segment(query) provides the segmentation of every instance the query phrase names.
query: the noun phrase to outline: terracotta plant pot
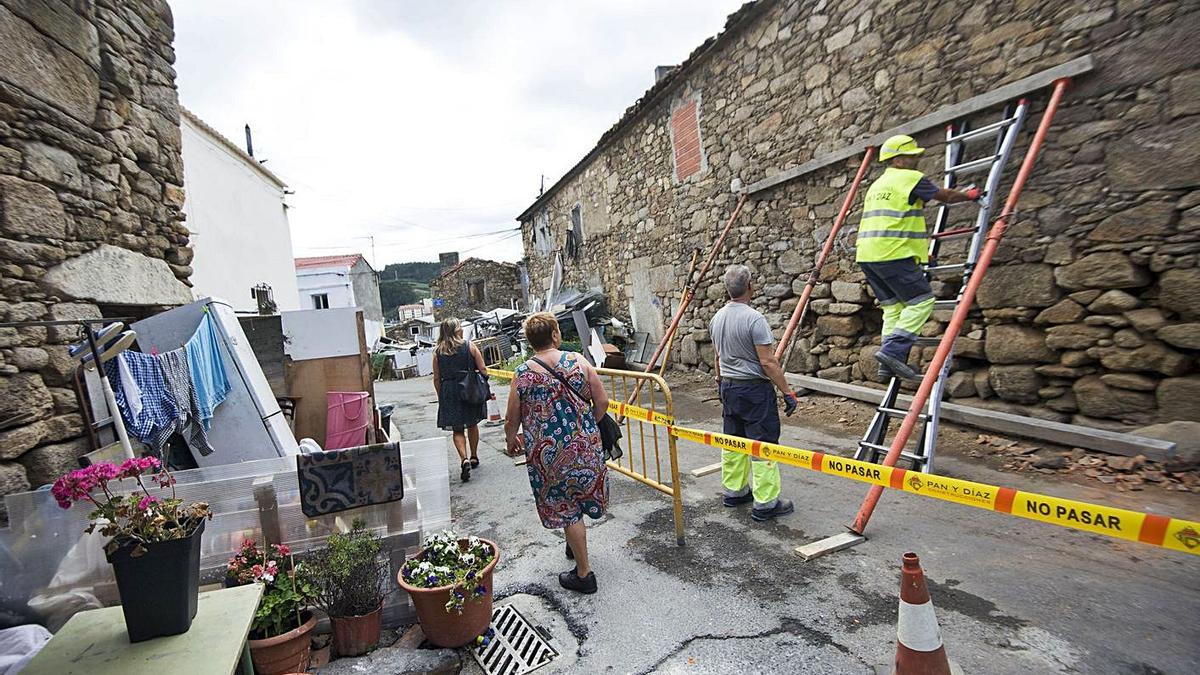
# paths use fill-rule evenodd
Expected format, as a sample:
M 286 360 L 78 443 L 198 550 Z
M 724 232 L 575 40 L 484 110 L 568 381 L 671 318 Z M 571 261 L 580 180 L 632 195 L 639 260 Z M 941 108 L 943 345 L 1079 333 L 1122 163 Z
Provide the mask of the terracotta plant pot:
M 403 570 L 397 573 L 398 583 L 412 598 L 422 629 L 430 643 L 443 648 L 457 648 L 468 644 L 485 631 L 490 623 L 492 612 L 493 571 L 499 560 L 499 547 L 490 540 L 480 539 L 495 552 L 495 557 L 484 569 L 481 576 L 481 582 L 487 589 L 483 597 L 476 599 L 469 599 L 464 603 L 462 614 L 447 611 L 445 607 L 454 586 L 450 585 L 434 588 L 421 588 L 410 585 L 403 578 Z M 468 540 L 460 538 L 460 544 L 465 545 Z M 421 559 L 423 552 L 416 557 Z
M 304 625 L 280 635 L 262 639 L 248 639 L 252 660 L 256 675 L 279 675 L 306 671 L 310 665 L 311 643 L 311 633 L 316 624 L 316 616 L 311 612 L 306 611 L 301 615 L 305 620 Z
M 377 609 L 364 615 L 345 617 L 330 617 L 332 627 L 333 643 L 333 650 L 339 657 L 348 656 L 358 656 L 366 653 L 379 643 L 381 632 L 381 622 L 382 602 Z

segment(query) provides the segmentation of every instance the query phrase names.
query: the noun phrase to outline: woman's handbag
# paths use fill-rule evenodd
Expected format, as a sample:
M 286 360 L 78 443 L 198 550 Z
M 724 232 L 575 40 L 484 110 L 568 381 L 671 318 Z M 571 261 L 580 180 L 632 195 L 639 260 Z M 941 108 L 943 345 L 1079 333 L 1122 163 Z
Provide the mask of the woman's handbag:
M 623 451 L 619 444 L 622 434 L 620 426 L 606 411 L 597 421 L 606 460 L 617 460 L 623 456 Z M 591 405 L 565 378 L 560 375 L 556 369 L 552 368 L 536 357 L 531 357 L 531 360 L 539 364 L 545 371 L 559 380 L 570 393 L 587 406 Z
M 468 356 L 471 360 L 471 369 L 460 383 L 460 398 L 469 405 L 481 405 L 487 402 L 491 396 L 490 388 L 486 376 L 478 371 L 474 358 L 470 355 L 468 346 Z

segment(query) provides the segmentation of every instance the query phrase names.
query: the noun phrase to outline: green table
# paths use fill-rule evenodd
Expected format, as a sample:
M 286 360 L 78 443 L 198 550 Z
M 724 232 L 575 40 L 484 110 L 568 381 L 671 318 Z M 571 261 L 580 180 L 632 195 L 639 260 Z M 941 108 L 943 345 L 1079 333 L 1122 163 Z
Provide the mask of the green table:
M 234 673 L 240 668 L 249 675 L 253 673 L 246 640 L 262 591 L 261 584 L 243 586 L 199 593 L 197 612 L 189 631 L 183 634 L 157 638 L 137 643 L 129 643 L 121 607 L 117 606 L 81 612 L 73 616 L 22 671 L 23 675 L 158 675 L 165 672 L 174 675 L 202 675 Z

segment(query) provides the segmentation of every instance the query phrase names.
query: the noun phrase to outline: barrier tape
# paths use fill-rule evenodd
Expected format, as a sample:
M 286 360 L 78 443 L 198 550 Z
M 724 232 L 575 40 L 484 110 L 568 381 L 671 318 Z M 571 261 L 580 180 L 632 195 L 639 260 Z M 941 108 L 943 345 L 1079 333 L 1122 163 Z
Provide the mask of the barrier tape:
M 609 413 L 616 415 L 622 418 L 627 418 L 671 428 L 675 424 L 672 416 L 645 408 L 624 403 L 610 398 L 607 409 Z M 489 368 L 485 370 L 488 375 L 503 379 L 512 379 L 515 374 L 511 371 L 507 371 Z
M 649 423 L 668 427 L 668 432 L 677 438 L 839 477 L 978 508 L 1126 540 L 1139 542 L 1200 556 L 1200 522 L 1105 506 L 893 467 L 798 448 L 752 440 L 726 434 L 676 426 L 670 416 L 611 400 L 608 407 L 610 412 Z M 489 369 L 487 374 L 511 380 L 513 372 Z
M 1200 555 L 1200 522 L 1105 506 L 893 467 L 812 451 L 722 434 L 673 426 L 670 432 L 678 438 L 840 477 L 973 507 L 1113 537 Z

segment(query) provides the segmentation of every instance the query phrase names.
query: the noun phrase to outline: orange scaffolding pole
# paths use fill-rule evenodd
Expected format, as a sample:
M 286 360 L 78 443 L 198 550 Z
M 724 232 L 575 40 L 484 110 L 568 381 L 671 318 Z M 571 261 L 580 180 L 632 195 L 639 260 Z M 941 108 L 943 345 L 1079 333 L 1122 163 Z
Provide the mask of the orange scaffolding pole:
M 1008 196 L 1002 213 L 990 229 L 984 246 L 941 341 L 882 464 L 889 467 L 894 466 L 916 425 L 922 409 L 926 405 L 933 387 L 971 308 L 977 291 L 983 279 L 1015 208 L 1024 185 L 1029 176 L 1069 80 L 1065 78 L 1054 81 L 1054 89 L 1035 135 Z M 861 505 L 851 529 L 855 534 L 862 535 L 883 491 L 883 486 L 873 485 Z
M 794 333 L 802 322 L 820 272 L 833 248 L 836 238 L 852 207 L 859 187 L 865 176 L 870 163 L 874 156 L 876 148 L 868 147 L 865 152 L 861 164 L 821 251 L 818 256 L 795 309 L 776 349 L 775 356 L 786 369 L 784 355 L 788 350 Z

